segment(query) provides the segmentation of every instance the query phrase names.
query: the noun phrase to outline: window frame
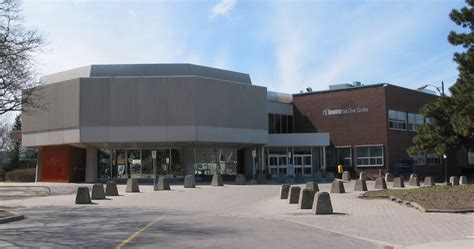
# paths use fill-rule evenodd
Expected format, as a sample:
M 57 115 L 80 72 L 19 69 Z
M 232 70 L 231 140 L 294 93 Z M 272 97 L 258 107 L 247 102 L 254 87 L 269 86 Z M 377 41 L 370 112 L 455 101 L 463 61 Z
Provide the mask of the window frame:
M 385 155 L 384 146 L 379 144 L 377 145 L 362 145 L 354 146 L 355 150 L 355 160 L 357 167 L 383 167 L 385 164 Z M 380 156 L 371 156 L 371 149 L 369 149 L 374 147 L 380 147 L 381 149 L 382 155 Z M 366 157 L 358 157 L 357 152 L 357 150 L 363 148 L 368 148 L 368 156 Z M 381 159 L 382 164 L 372 164 L 370 163 L 371 159 L 375 159 L 377 162 L 377 159 Z M 359 164 L 359 159 L 362 160 L 367 160 L 368 164 Z
M 353 158 L 352 147 L 350 146 L 337 146 L 335 147 L 336 155 L 336 161 L 343 160 L 345 163 L 345 160 L 349 160 L 349 165 L 348 165 L 344 163 L 344 166 L 347 167 L 352 167 L 353 165 Z M 346 157 L 341 159 L 339 156 L 339 149 L 349 149 L 349 157 Z
M 407 112 L 394 110 L 389 108 L 387 118 L 388 116 L 388 128 L 391 130 L 407 131 L 408 127 L 408 117 Z M 398 115 L 403 112 L 404 118 L 405 116 L 404 120 L 398 119 Z M 394 119 L 389 116 L 391 116 L 390 114 L 391 112 L 395 112 L 395 114 L 396 118 Z M 399 128 L 399 125 L 404 125 L 404 128 Z M 392 123 L 395 124 L 395 127 L 392 127 L 391 125 Z

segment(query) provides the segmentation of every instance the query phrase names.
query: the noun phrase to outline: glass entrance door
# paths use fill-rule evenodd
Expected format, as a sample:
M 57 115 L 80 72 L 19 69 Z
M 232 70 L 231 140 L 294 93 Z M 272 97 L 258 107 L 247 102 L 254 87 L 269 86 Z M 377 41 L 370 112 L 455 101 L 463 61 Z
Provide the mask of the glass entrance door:
M 287 156 L 285 155 L 276 155 L 270 154 L 269 157 L 269 169 L 271 174 L 274 175 L 282 174 L 287 175 L 288 173 L 288 167 Z
M 308 176 L 312 175 L 312 167 L 311 154 L 306 154 L 302 155 L 294 155 L 294 174 L 300 173 L 304 175 L 304 176 Z

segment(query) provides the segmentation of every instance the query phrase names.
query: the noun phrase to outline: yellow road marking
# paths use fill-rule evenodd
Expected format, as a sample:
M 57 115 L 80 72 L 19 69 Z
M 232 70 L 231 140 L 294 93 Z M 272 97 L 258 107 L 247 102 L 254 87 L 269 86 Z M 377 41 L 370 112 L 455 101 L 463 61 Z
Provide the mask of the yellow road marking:
M 159 222 L 163 217 L 162 215 L 161 217 L 159 217 L 153 221 L 152 221 L 139 230 L 134 233 L 125 240 L 120 243 L 120 244 L 115 247 L 115 249 L 120 249 L 139 235 L 148 228 L 153 225 Z

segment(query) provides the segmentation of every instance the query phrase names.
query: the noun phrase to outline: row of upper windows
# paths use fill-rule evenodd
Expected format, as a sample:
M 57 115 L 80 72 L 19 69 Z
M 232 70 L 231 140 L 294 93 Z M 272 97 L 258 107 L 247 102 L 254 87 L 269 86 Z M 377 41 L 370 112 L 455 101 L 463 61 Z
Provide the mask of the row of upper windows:
M 440 165 L 441 163 L 441 157 L 434 154 L 424 154 L 422 155 L 414 156 L 410 157 L 416 162 L 416 165 Z
M 417 131 L 418 127 L 424 124 L 432 123 L 434 119 L 425 117 L 423 115 L 414 113 L 410 113 L 393 110 L 389 110 L 388 117 L 389 127 L 390 129 L 399 130 Z
M 293 133 L 293 116 L 277 114 L 268 114 L 268 133 L 272 134 L 289 133 Z
M 355 165 L 360 167 L 379 166 L 384 166 L 384 153 L 383 146 L 376 145 L 378 146 L 357 146 L 353 148 L 351 147 L 335 147 L 335 154 L 336 164 L 341 163 L 345 167 L 349 167 L 354 165 L 352 161 L 352 152 L 354 148 L 355 154 Z

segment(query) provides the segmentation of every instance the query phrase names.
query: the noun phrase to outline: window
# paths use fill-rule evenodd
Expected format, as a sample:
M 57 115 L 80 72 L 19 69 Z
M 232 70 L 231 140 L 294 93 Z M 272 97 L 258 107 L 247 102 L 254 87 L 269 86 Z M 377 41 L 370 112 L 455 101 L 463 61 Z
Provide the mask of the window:
M 434 118 L 428 117 L 426 117 L 426 124 L 434 124 L 435 122 Z
M 441 160 L 440 156 L 433 154 L 427 154 L 426 159 L 426 165 L 439 165 L 441 164 Z
M 406 113 L 404 112 L 389 110 L 389 127 L 390 129 L 401 130 L 406 130 L 407 128 L 407 120 Z
M 468 164 L 474 164 L 474 151 L 469 151 L 468 154 Z
M 424 124 L 424 116 L 420 114 L 408 113 L 408 130 L 411 131 L 415 131 L 419 128 L 418 127 Z
M 366 146 L 362 147 L 356 147 L 356 158 L 357 166 L 383 166 L 384 162 L 383 150 L 383 146 Z
M 338 147 L 340 148 L 336 148 L 337 160 L 338 162 L 341 161 L 343 162 L 343 166 L 347 167 L 348 166 L 352 166 L 352 158 L 351 147 Z
M 421 155 L 412 156 L 411 158 L 415 161 L 416 165 L 426 165 L 426 156 L 423 154 L 419 154 Z
M 272 114 L 268 114 L 268 130 L 269 134 L 291 133 L 293 133 L 293 117 L 288 115 Z

